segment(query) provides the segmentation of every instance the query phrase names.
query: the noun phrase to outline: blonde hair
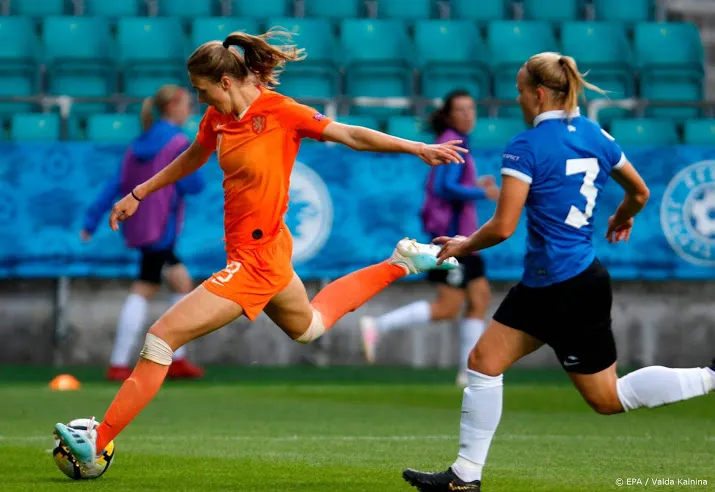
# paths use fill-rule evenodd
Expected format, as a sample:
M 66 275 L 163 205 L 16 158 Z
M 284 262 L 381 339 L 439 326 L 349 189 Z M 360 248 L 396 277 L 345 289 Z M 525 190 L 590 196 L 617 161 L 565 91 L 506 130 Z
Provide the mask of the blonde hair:
M 145 98 L 142 104 L 140 115 L 142 126 L 145 131 L 149 129 L 154 123 L 154 110 L 156 109 L 163 117 L 169 104 L 177 100 L 186 90 L 176 85 L 168 84 L 160 87 L 152 97 Z
M 567 111 L 572 112 L 578 108 L 579 98 L 583 96 L 585 88 L 598 92 L 605 95 L 605 91 L 585 80 L 585 74 L 581 74 L 574 59 L 554 52 L 544 52 L 533 56 L 525 63 L 524 67 L 529 77 L 532 86 L 542 86 L 551 90 L 557 103 L 562 103 Z
M 253 75 L 259 84 L 266 87 L 272 87 L 279 84 L 278 77 L 279 70 L 283 68 L 288 61 L 300 61 L 305 57 L 303 49 L 299 49 L 291 43 L 291 36 L 289 32 L 278 28 L 274 28 L 259 36 L 255 36 L 242 32 L 234 32 L 228 35 L 224 41 L 211 41 L 203 44 L 192 53 L 187 62 L 187 69 L 191 75 L 208 78 L 214 82 L 219 82 L 224 75 L 229 75 L 238 80 L 243 80 Z M 281 38 L 286 42 L 275 46 L 268 43 L 268 39 Z M 242 53 L 237 49 L 231 46 L 236 46 L 242 49 Z

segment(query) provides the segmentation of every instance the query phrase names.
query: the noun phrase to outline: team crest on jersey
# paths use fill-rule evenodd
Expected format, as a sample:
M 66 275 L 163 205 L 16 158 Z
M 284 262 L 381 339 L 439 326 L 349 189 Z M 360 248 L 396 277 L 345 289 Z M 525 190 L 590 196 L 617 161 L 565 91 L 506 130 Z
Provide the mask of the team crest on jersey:
M 265 127 L 266 122 L 266 118 L 264 116 L 258 115 L 259 116 L 254 116 L 252 119 L 252 129 L 254 133 L 259 134 L 262 132 Z
M 321 177 L 308 166 L 296 160 L 291 177 L 289 207 L 285 220 L 293 236 L 294 243 L 293 262 L 300 263 L 310 260 L 323 248 L 331 232 L 333 216 L 333 205 L 328 189 Z
M 320 121 L 326 118 L 325 117 L 325 116 L 319 112 L 317 112 L 313 117 L 315 120 Z
M 705 266 L 715 266 L 715 161 L 703 161 L 691 165 L 680 171 L 670 182 L 663 196 L 660 214 L 662 228 L 670 245 L 679 256 L 694 264 Z

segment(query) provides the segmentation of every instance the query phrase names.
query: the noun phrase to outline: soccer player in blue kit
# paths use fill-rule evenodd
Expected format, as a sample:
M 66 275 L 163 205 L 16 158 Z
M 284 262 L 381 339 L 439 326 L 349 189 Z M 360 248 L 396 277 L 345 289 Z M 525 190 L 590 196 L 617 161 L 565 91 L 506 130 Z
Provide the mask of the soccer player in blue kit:
M 585 81 L 573 58 L 550 52 L 534 55 L 520 68 L 517 78 L 518 100 L 526 122 L 534 127 L 514 137 L 503 155 L 501 193 L 494 216 L 470 237 L 440 237 L 434 241 L 443 244 L 439 258 L 460 257 L 501 243 L 512 235 L 526 206 L 528 233 L 523 280 L 509 291 L 483 335 L 469 355 L 468 384 L 463 397 L 458 458 L 446 472 L 427 473 L 406 469 L 402 478 L 423 492 L 480 491 L 483 467 L 502 412 L 503 372 L 515 362 L 547 343 L 584 399 L 599 414 L 616 414 L 644 407 L 651 408 L 703 395 L 715 390 L 715 360 L 710 367 L 677 369 L 655 366 L 643 368 L 619 378 L 616 371 L 616 349 L 611 327 L 612 292 L 609 274 L 595 256 L 592 240 L 594 208 L 610 175 L 625 190 L 625 198 L 609 220 L 606 236 L 611 244 L 628 240 L 636 216 L 650 198 L 647 186 L 611 136 L 597 124 L 579 115 L 578 99 L 585 87 L 600 90 Z

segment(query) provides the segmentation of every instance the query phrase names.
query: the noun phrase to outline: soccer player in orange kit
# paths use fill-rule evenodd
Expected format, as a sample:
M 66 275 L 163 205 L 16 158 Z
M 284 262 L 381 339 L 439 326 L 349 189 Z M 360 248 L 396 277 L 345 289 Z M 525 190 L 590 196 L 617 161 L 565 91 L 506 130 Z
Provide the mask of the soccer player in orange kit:
M 391 283 L 409 274 L 434 269 L 450 269 L 458 266 L 454 258 L 437 266 L 438 247 L 404 239 L 400 241 L 389 259 L 336 280 L 309 301 L 304 285 L 291 266 L 292 238 L 283 220 L 287 208 L 290 174 L 303 137 L 337 142 L 359 151 L 406 153 L 418 156 L 429 165 L 462 162 L 460 140 L 432 145 L 401 139 L 368 129 L 334 122 L 312 109 L 267 88 L 277 84 L 275 69 L 302 58 L 302 51 L 292 46 L 272 46 L 266 41 L 280 32 L 271 31 L 259 37 L 239 32 L 230 34 L 224 42 L 214 41 L 203 44 L 190 56 L 187 65 L 192 84 L 198 92 L 200 100 L 210 105 L 201 122 L 195 142 L 169 165 L 135 189 L 115 205 L 110 216 L 110 225 L 116 231 L 119 222 L 131 217 L 147 195 L 187 176 L 203 165 L 215 150 L 224 173 L 226 268 L 215 274 L 165 313 L 149 330 L 140 358 L 129 379 L 123 384 L 98 427 L 91 425 L 84 431 L 57 424 L 54 431 L 84 468 L 93 468 L 96 457 L 141 411 L 157 393 L 165 378 L 175 350 L 190 341 L 216 330 L 242 315 L 253 321 L 262 310 L 292 339 L 300 343 L 309 343 L 330 329 L 339 318 L 359 307 Z

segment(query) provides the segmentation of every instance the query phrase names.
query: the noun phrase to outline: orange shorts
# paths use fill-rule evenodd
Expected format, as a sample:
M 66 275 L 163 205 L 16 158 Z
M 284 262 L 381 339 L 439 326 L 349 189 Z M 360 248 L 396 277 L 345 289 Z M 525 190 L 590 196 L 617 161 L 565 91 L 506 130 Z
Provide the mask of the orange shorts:
M 239 304 L 243 309 L 245 316 L 252 321 L 256 318 L 274 296 L 286 288 L 293 277 L 294 271 L 291 263 L 293 242 L 292 237 L 287 227 L 283 226 L 280 231 L 273 240 L 255 249 L 229 251 L 227 264 L 226 268 L 208 278 L 202 285 L 209 291 L 217 296 L 231 300 Z

